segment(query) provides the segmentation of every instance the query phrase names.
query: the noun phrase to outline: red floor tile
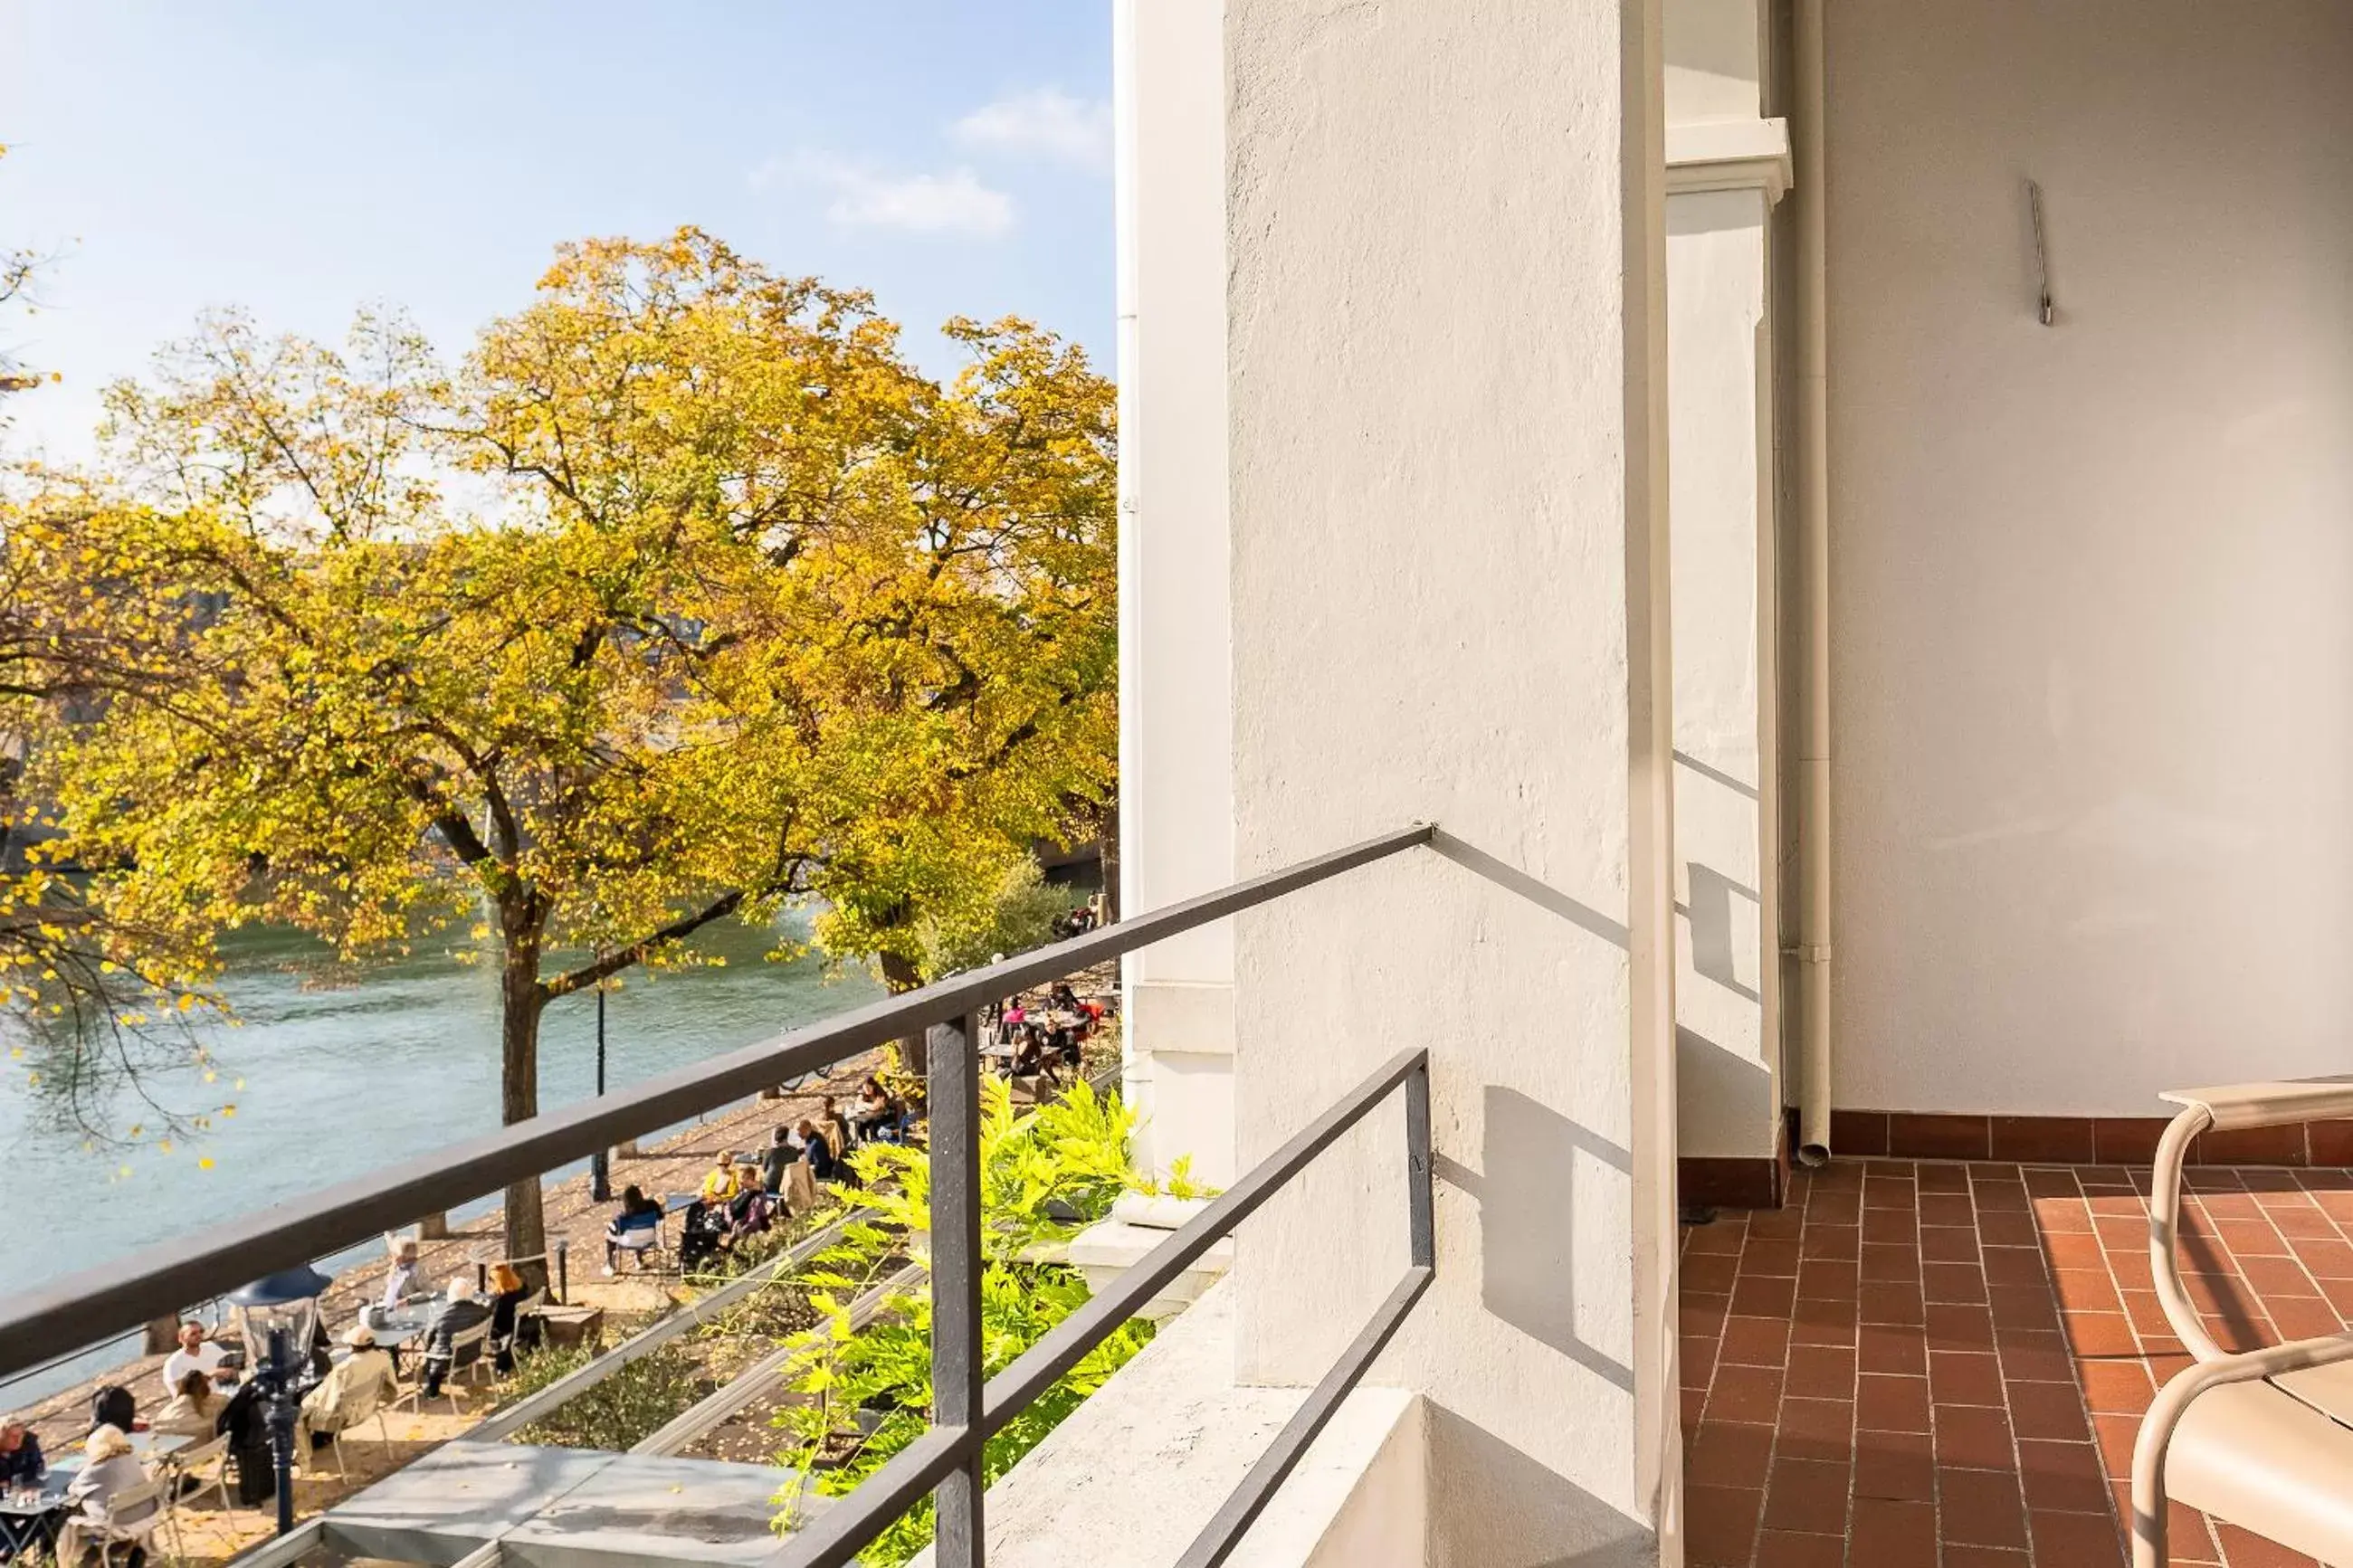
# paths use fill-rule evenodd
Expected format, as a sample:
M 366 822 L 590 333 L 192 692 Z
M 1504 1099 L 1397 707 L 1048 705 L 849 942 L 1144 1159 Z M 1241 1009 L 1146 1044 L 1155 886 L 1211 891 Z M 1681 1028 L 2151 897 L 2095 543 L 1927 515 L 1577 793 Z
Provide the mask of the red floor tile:
M 1774 1213 L 1732 1214 L 1685 1233 L 1682 1285 L 1689 1563 L 1702 1568 L 2118 1568 L 2125 1563 L 2117 1500 L 2139 1417 L 2161 1383 L 2189 1363 L 2155 1297 L 2147 1254 L 2146 1167 L 1868 1160 L 1795 1173 L 1788 1207 Z M 2353 1171 L 2263 1171 L 2193 1166 L 2182 1260 L 2188 1286 L 2213 1333 L 2227 1345 L 2339 1331 L 2353 1312 Z M 2308 1560 L 2177 1506 L 2173 1561 L 2224 1568 L 2306 1568 Z M 2137 1123 L 2098 1139 L 2103 1158 L 2146 1160 Z

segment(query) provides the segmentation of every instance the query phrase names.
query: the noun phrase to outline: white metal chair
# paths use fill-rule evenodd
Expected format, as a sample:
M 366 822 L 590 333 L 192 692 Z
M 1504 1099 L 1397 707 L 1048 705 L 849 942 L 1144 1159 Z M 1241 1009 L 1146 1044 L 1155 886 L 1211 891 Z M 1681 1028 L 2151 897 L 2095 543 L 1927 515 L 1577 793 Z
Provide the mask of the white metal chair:
M 506 1358 L 512 1367 L 514 1348 L 525 1319 L 547 1300 L 548 1291 L 543 1287 L 528 1293 L 515 1303 L 507 1333 L 489 1338 L 486 1356 L 477 1361 L 477 1366 L 489 1363 L 495 1381 L 497 1363 L 501 1357 Z
M 185 1560 L 186 1554 L 178 1515 L 186 1480 L 197 1482 L 192 1496 L 216 1490 L 223 1511 L 233 1514 L 237 1510 L 229 1484 L 228 1438 L 225 1434 L 168 1456 L 163 1461 L 163 1472 L 157 1479 L 164 1484 L 164 1518 L 175 1557 Z M 215 1467 L 210 1478 L 196 1473 L 208 1463 Z
M 2189 1143 L 2200 1132 L 2353 1117 L 2353 1078 L 2254 1083 L 2168 1093 L 2161 1098 L 2183 1107 L 2163 1134 L 2155 1160 L 2150 1205 L 2151 1258 L 2157 1293 L 2168 1321 L 2195 1361 L 2161 1389 L 2141 1424 L 2132 1464 L 2133 1568 L 2162 1568 L 2168 1561 L 2168 1503 L 2177 1500 L 2326 1563 L 2353 1563 L 2353 1333 L 2342 1333 L 2229 1354 L 2209 1334 L 2181 1281 L 2176 1250 L 2183 1164 Z
M 98 1542 L 102 1568 L 112 1568 L 117 1548 L 144 1548 L 166 1517 L 169 1505 L 169 1480 L 152 1479 L 118 1490 L 106 1500 L 106 1523 L 92 1531 Z
M 342 1446 L 343 1436 L 371 1420 L 377 1426 L 380 1444 L 389 1450 L 390 1441 L 385 1405 L 379 1404 L 372 1410 L 329 1435 L 329 1448 L 334 1459 L 339 1479 L 348 1480 L 348 1471 Z
M 493 1371 L 491 1341 L 491 1324 L 487 1320 L 473 1328 L 459 1331 L 452 1339 L 450 1369 L 447 1384 L 453 1384 L 461 1376 L 476 1386 Z M 455 1414 L 456 1406 L 453 1394 L 452 1408 Z

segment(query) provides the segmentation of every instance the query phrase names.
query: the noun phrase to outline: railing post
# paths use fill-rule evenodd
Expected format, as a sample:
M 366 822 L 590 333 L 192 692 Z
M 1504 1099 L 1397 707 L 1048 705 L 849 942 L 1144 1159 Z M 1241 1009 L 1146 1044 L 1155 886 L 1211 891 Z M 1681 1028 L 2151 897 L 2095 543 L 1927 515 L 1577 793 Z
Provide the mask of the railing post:
M 1426 1054 L 1420 1065 L 1404 1082 L 1409 1164 L 1409 1205 L 1410 1254 L 1413 1266 L 1435 1268 L 1432 1159 L 1429 1065 Z
M 968 1014 L 955 1023 L 935 1026 L 927 1037 L 930 1072 L 929 1132 L 934 1425 L 965 1431 L 970 1444 L 962 1465 L 939 1483 L 934 1494 L 937 1524 L 934 1560 L 939 1568 L 980 1568 L 984 1562 L 981 1415 L 984 1376 L 981 1333 L 981 1240 L 977 1016 Z

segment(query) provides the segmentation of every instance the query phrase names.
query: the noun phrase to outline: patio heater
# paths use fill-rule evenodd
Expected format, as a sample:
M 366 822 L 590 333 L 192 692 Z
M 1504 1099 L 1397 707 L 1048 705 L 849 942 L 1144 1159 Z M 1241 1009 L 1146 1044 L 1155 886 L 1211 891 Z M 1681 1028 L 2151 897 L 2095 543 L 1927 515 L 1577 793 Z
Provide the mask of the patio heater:
M 319 1298 L 332 1282 L 332 1279 L 307 1264 L 263 1278 L 234 1292 L 228 1298 L 267 1404 L 274 1461 L 278 1533 L 284 1536 L 295 1527 L 292 1485 L 301 1377 L 319 1332 Z

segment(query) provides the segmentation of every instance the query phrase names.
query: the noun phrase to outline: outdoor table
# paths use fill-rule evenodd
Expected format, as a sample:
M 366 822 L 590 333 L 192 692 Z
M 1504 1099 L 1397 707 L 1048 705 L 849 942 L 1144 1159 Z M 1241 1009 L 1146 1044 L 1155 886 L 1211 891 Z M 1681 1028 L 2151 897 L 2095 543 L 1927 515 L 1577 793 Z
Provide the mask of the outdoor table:
M 72 1470 L 54 1465 L 36 1493 L 21 1498 L 13 1488 L 0 1488 L 0 1549 L 13 1563 L 51 1549 L 56 1520 L 66 1510 L 66 1489 L 71 1478 Z
M 390 1313 L 375 1313 L 375 1321 L 370 1322 L 365 1315 L 360 1320 L 375 1336 L 378 1347 L 386 1351 L 392 1358 L 396 1373 L 399 1373 L 403 1354 L 417 1344 L 429 1331 L 433 1312 L 403 1309 Z M 337 1343 L 330 1352 L 331 1359 L 338 1363 L 348 1359 L 352 1352 L 348 1343 Z

